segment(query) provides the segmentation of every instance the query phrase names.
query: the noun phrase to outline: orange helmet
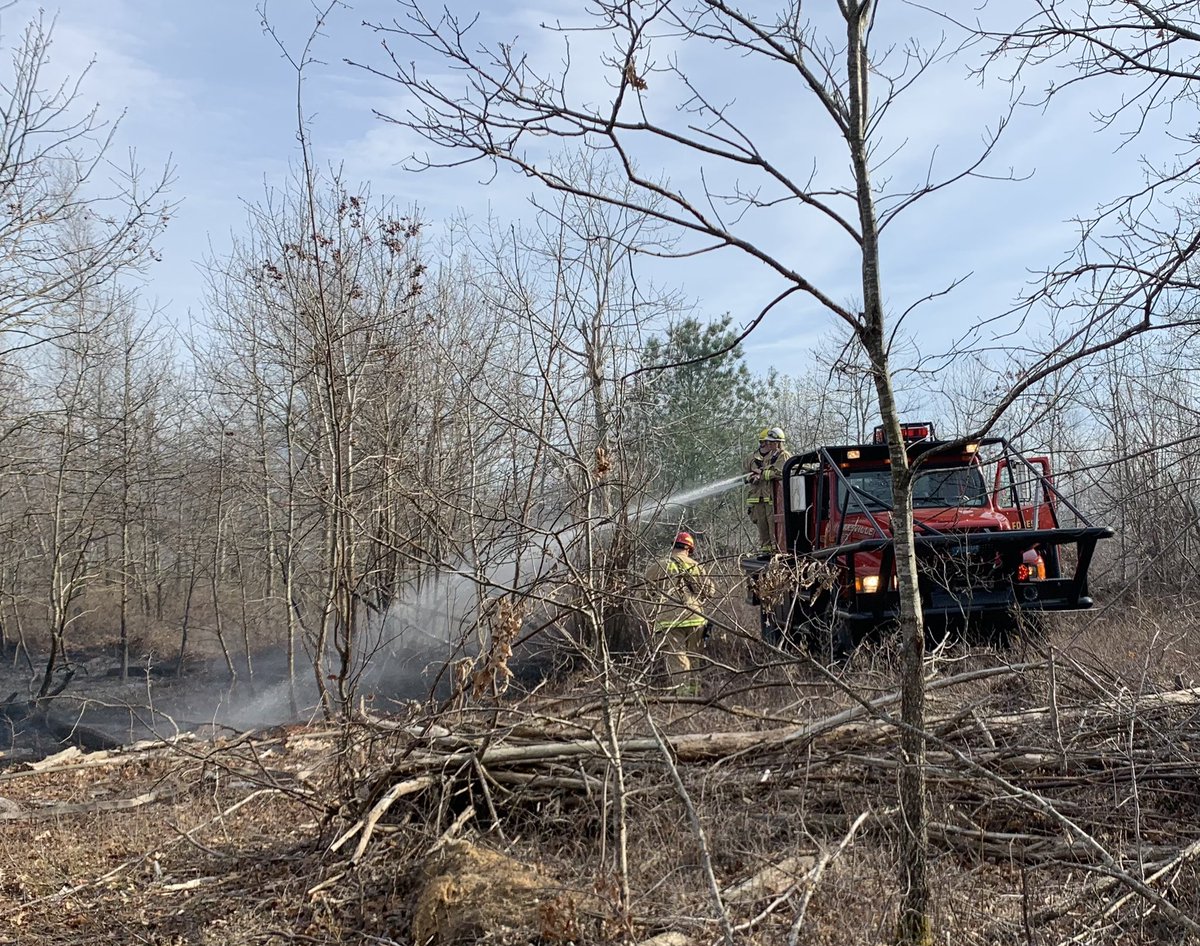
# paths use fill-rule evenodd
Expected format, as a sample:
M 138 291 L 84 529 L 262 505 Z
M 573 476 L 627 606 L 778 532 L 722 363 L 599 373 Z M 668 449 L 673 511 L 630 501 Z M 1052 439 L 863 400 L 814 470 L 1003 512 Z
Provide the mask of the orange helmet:
M 693 536 L 689 533 L 685 531 L 677 534 L 674 540 L 675 547 L 684 547 L 692 551 L 695 547 L 695 541 Z

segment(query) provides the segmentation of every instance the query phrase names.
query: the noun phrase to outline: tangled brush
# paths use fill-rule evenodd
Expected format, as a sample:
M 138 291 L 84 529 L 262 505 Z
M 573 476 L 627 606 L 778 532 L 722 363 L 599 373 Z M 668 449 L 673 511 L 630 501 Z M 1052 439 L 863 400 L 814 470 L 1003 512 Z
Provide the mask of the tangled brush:
M 837 569 L 827 562 L 802 559 L 789 559 L 776 554 L 754 581 L 754 592 L 764 605 L 772 607 L 797 600 L 811 606 L 822 593 L 832 589 L 837 580 Z

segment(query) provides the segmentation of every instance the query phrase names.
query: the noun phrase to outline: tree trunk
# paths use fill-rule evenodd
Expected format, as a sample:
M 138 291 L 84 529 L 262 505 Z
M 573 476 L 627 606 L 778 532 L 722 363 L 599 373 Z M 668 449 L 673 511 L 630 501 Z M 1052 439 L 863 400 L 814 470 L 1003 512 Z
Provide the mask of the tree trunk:
M 872 368 L 882 421 L 888 438 L 893 494 L 891 529 L 894 543 L 903 646 L 902 677 L 900 799 L 904 824 L 900 849 L 900 878 L 903 886 L 896 940 L 904 946 L 925 946 L 932 943 L 928 875 L 928 836 L 925 775 L 924 627 L 917 581 L 910 469 L 892 384 L 883 309 L 877 220 L 871 186 L 868 132 L 870 105 L 868 94 L 868 62 L 865 46 L 873 5 L 864 4 L 858 17 L 848 16 L 848 78 L 850 117 L 847 137 L 855 172 L 862 247 L 863 322 L 859 334 Z

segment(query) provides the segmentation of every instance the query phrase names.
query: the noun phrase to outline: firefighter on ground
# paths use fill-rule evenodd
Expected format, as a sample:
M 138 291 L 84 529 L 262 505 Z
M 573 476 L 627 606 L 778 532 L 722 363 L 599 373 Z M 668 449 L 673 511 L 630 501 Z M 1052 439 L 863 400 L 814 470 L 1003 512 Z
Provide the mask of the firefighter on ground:
M 671 685 L 678 691 L 692 695 L 699 692 L 698 680 L 694 677 L 693 660 L 699 662 L 707 622 L 702 604 L 715 594 L 715 587 L 702 565 L 692 557 L 696 542 L 689 532 L 680 532 L 675 537 L 672 551 L 651 564 L 645 575 L 654 601 L 653 629 L 662 649 Z
M 757 529 L 759 546 L 761 551 L 772 551 L 775 546 L 773 538 L 773 481 L 781 478 L 784 461 L 791 456 L 784 444 L 786 439 L 783 430 L 777 426 L 760 430 L 758 449 L 747 458 L 744 465 L 745 481 L 747 485 L 747 512 Z

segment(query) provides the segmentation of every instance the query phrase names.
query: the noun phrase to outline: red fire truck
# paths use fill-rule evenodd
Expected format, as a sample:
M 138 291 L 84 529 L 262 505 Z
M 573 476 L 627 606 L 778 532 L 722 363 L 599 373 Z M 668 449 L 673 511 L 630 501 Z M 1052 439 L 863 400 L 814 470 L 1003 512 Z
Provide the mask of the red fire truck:
M 1113 536 L 1111 528 L 1095 526 L 1055 488 L 1048 457 L 1026 457 L 1000 437 L 963 442 L 938 440 L 931 422 L 903 424 L 902 431 L 914 472 L 913 495 L 915 542 L 923 613 L 929 628 L 1002 629 L 1027 615 L 1090 608 L 1087 575 L 1098 540 Z M 882 426 L 868 444 L 819 447 L 789 458 L 774 485 L 776 551 L 742 558 L 751 603 L 760 608 L 764 638 L 775 644 L 786 638 L 835 657 L 855 647 L 866 633 L 894 621 L 899 613 L 891 527 L 892 493 L 889 452 Z

